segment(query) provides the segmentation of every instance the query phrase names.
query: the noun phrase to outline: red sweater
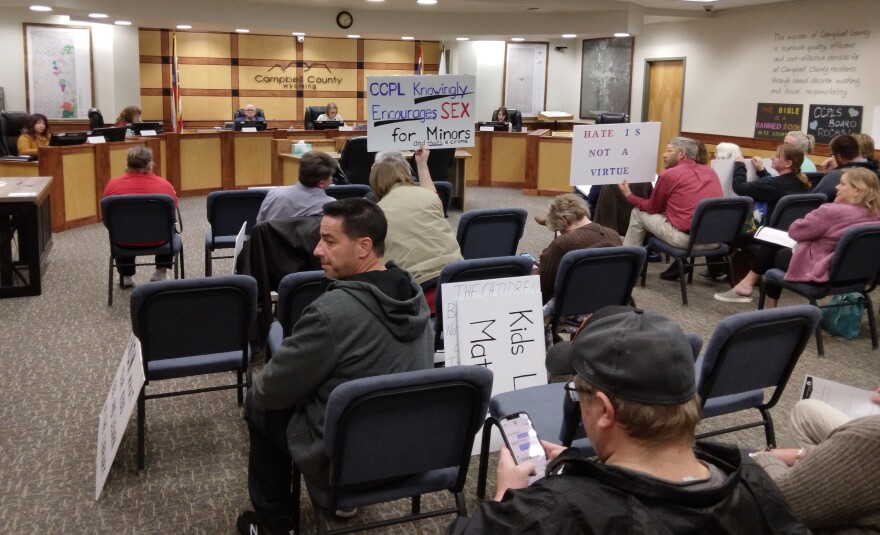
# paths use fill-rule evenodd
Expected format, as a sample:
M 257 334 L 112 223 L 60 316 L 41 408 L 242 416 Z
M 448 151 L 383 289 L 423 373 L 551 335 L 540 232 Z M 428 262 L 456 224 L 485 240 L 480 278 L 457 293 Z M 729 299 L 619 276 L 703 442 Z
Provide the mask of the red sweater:
M 702 199 L 723 197 L 719 178 L 713 169 L 707 166 L 701 165 L 690 159 L 682 159 L 676 165 L 662 172 L 658 177 L 650 198 L 644 199 L 631 194 L 626 197 L 629 202 L 641 210 L 651 214 L 664 213 L 671 224 L 680 231 L 689 233 L 692 219 L 696 206 Z
M 166 194 L 172 197 L 177 205 L 177 195 L 172 185 L 164 178 L 151 174 L 129 173 L 113 179 L 105 186 L 104 197 L 115 195 L 138 194 Z

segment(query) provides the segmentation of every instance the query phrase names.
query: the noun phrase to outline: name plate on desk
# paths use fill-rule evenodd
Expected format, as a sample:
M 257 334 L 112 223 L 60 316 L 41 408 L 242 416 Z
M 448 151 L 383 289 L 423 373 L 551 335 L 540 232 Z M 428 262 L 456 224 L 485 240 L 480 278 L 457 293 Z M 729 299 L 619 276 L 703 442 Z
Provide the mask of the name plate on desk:
M 106 142 L 106 140 L 104 136 L 91 136 L 87 138 L 87 143 L 92 144 L 101 144 Z
M 145 137 L 151 137 L 156 136 L 158 135 L 156 131 L 154 130 L 143 130 L 140 132 L 140 136 Z
M 256 127 L 242 127 L 241 132 L 256 132 L 258 131 Z

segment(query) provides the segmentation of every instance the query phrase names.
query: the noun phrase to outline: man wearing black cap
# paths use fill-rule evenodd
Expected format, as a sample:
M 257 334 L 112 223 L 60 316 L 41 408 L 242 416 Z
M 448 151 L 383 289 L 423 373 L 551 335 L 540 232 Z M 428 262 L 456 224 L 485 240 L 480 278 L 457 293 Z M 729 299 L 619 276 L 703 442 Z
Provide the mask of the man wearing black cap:
M 482 505 L 470 519 L 460 517 L 450 528 L 450 533 L 704 533 L 720 534 L 809 533 L 788 507 L 780 493 L 764 471 L 732 446 L 694 442 L 695 428 L 700 419 L 700 403 L 696 393 L 694 362 L 691 346 L 678 324 L 662 315 L 624 307 L 607 307 L 593 315 L 571 345 L 571 362 L 577 374 L 568 388 L 578 399 L 586 433 L 596 451 L 598 460 L 586 460 L 579 451 L 544 442 L 549 461 L 546 477 L 527 487 L 527 480 L 534 467 L 530 461 L 516 466 L 507 448 L 502 448 L 499 460 L 495 500 Z

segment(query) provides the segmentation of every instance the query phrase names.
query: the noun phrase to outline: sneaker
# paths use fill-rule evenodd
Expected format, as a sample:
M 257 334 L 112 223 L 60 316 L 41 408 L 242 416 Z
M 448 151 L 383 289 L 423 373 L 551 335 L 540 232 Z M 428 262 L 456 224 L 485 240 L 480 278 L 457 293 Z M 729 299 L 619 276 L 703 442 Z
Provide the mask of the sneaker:
M 348 519 L 354 517 L 357 513 L 357 509 L 358 508 L 354 507 L 349 509 L 344 509 L 340 508 L 336 510 L 334 514 L 337 518 Z
M 131 288 L 135 286 L 135 282 L 133 280 L 133 276 L 123 276 L 122 278 L 122 282 L 121 284 L 123 288 Z
M 708 270 L 700 271 L 697 276 L 702 280 L 720 282 L 728 282 L 728 277 L 726 273 L 715 274 Z
M 722 293 L 715 293 L 714 298 L 719 301 L 725 302 L 736 303 L 750 303 L 754 300 L 752 295 L 745 296 L 737 293 L 734 288 Z
M 284 528 L 272 529 L 257 523 L 255 511 L 246 511 L 240 514 L 236 522 L 237 531 L 241 535 L 294 535 L 296 530 L 289 528 Z
M 168 276 L 168 272 L 167 268 L 157 268 L 153 273 L 150 279 L 151 283 L 152 282 L 167 280 Z

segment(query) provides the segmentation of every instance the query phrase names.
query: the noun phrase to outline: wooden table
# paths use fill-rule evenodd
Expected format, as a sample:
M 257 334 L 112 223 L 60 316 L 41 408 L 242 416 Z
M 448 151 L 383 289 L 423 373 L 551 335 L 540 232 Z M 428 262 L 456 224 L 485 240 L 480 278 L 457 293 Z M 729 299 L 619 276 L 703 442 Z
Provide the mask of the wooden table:
M 41 283 L 41 266 L 51 247 L 51 212 L 49 198 L 49 187 L 52 181 L 52 177 L 0 177 L 0 298 L 40 295 L 42 290 Z M 17 247 L 13 247 L 13 238 L 17 238 Z

